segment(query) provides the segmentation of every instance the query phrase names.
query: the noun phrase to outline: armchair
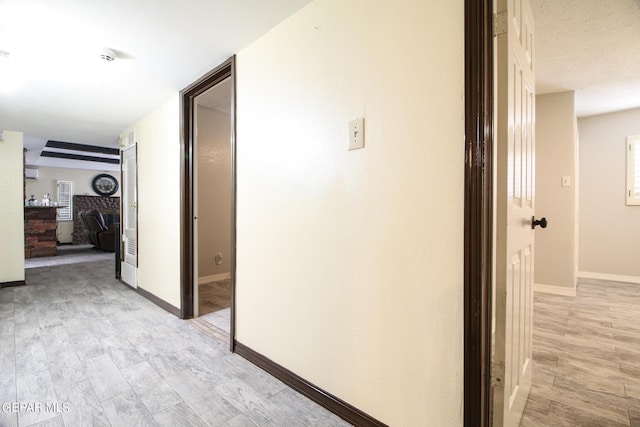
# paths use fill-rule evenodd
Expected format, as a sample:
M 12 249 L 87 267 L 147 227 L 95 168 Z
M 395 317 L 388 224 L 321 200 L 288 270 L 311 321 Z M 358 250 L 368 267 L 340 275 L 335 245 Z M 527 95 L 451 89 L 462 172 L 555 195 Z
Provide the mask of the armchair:
M 103 251 L 111 252 L 115 251 L 115 230 L 106 226 L 104 218 L 100 212 L 94 209 L 79 212 L 79 214 L 82 222 L 85 228 L 85 234 L 89 241 L 96 248 Z

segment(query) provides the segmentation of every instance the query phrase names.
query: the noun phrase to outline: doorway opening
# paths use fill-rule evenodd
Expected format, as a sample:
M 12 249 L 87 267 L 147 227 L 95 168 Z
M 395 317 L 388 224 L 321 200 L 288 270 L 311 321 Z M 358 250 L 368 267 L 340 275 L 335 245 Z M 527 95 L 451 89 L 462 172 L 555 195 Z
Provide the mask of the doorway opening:
M 230 295 L 231 273 L 229 261 L 231 250 L 231 86 L 231 79 L 228 77 L 203 93 L 196 98 L 194 157 L 194 209 L 195 213 L 194 232 L 195 241 L 194 274 L 197 279 L 197 292 L 194 292 L 194 315 L 202 318 L 228 334 L 230 323 Z
M 115 231 L 115 224 L 119 223 L 121 194 L 118 175 L 111 164 L 103 169 L 87 169 L 83 160 L 77 160 L 50 166 L 28 166 L 24 169 L 35 171 L 27 174 L 23 185 L 25 198 L 24 219 L 24 269 L 44 268 L 77 263 L 109 260 L 114 261 L 118 238 Z M 116 183 L 109 194 L 100 194 L 94 190 L 92 182 L 99 177 L 106 177 L 109 184 Z M 118 152 L 120 150 L 102 146 L 106 150 Z M 56 142 L 60 146 L 73 145 L 69 143 Z M 34 164 L 39 157 L 29 163 Z
M 182 253 L 181 318 L 198 317 L 214 330 L 214 335 L 227 337 L 232 351 L 234 340 L 235 240 L 235 114 L 234 57 L 221 65 L 181 92 L 183 162 L 182 160 Z

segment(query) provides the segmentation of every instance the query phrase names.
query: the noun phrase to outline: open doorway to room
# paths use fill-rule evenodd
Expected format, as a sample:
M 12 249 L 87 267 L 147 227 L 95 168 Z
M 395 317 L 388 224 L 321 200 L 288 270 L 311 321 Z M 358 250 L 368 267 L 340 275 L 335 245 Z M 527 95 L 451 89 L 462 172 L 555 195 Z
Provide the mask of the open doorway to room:
M 234 335 L 235 242 L 235 170 L 233 57 L 181 92 L 183 142 L 182 257 L 181 318 L 196 318 L 197 325 L 228 342 L 233 351 Z
M 231 282 L 230 256 L 231 252 L 231 204 L 232 198 L 231 175 L 231 78 L 229 77 L 196 97 L 194 150 L 195 156 L 194 195 L 195 226 L 194 230 L 196 255 L 193 260 L 197 281 L 196 303 L 194 307 L 195 314 L 228 333 L 230 324 Z
M 25 157 L 24 192 L 25 204 L 24 208 L 25 268 L 37 268 L 105 259 L 114 260 L 117 243 L 114 226 L 119 222 L 120 202 L 119 167 L 119 148 L 64 142 L 24 136 Z

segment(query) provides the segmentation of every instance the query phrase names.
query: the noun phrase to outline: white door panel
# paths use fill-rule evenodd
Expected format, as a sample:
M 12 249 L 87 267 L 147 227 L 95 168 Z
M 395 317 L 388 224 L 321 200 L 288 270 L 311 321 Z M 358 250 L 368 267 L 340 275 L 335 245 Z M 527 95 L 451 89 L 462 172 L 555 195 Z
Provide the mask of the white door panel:
M 527 0 L 499 1 L 497 21 L 507 22 L 503 28 L 498 28 L 496 39 L 497 74 L 496 113 L 497 160 L 496 229 L 496 283 L 494 375 L 494 395 L 493 426 L 519 426 L 531 386 L 532 364 L 533 267 L 534 243 L 531 221 L 534 214 L 535 192 L 535 93 L 533 20 Z
M 122 172 L 122 216 L 121 221 L 123 250 L 121 270 L 121 280 L 135 288 L 137 287 L 137 197 L 137 146 L 135 143 L 133 133 L 127 136 L 128 144 L 122 151 L 122 160 L 121 164 Z

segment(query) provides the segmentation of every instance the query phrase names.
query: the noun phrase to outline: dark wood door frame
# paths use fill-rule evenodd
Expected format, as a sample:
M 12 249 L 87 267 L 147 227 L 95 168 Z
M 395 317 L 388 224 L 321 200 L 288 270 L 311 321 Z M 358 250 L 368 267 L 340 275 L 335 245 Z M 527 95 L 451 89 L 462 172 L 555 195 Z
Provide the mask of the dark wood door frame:
M 493 170 L 493 79 L 492 0 L 465 0 L 465 157 L 464 264 L 464 426 L 489 426 L 491 421 L 491 309 L 492 276 Z
M 231 57 L 213 70 L 180 92 L 180 104 L 181 118 L 180 122 L 181 142 L 181 284 L 181 299 L 180 316 L 184 319 L 192 318 L 194 314 L 194 294 L 196 287 L 196 279 L 194 275 L 194 187 L 194 164 L 195 154 L 194 150 L 195 122 L 195 98 L 227 78 L 231 78 L 231 167 L 232 173 L 231 210 L 231 254 L 230 259 L 231 281 L 231 309 L 230 342 L 231 351 L 234 351 L 235 335 L 235 288 L 236 266 L 236 148 L 235 137 L 236 133 L 235 66 L 235 57 Z

